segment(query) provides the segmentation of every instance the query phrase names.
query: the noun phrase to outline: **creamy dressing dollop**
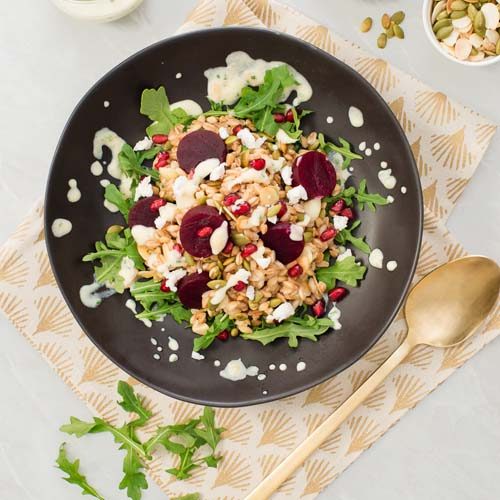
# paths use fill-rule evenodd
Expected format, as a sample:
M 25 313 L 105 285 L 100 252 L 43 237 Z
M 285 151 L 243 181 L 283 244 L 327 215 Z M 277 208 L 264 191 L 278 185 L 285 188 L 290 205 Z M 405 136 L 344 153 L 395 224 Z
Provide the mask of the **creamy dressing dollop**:
M 80 288 L 79 295 L 80 299 L 83 305 L 90 308 L 95 308 L 101 304 L 103 299 L 107 298 L 116 293 L 115 290 L 106 288 L 105 286 L 95 281 L 90 284 L 84 285 Z
M 52 233 L 56 238 L 60 238 L 70 233 L 72 229 L 72 224 L 69 220 L 62 218 L 56 218 L 53 222 L 51 227 Z

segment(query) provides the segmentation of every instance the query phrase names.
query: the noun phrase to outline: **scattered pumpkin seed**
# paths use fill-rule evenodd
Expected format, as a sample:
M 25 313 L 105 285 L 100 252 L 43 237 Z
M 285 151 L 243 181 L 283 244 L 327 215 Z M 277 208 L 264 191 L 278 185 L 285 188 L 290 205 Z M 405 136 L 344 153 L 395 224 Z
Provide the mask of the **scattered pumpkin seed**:
M 305 217 L 304 213 L 298 213 L 296 216 L 297 221 L 301 222 L 303 221 Z
M 248 271 L 251 271 L 251 266 L 249 261 L 244 259 L 242 264 L 244 268 Z
M 381 33 L 377 39 L 377 44 L 378 48 L 383 49 L 386 47 L 387 43 L 387 36 L 385 33 Z
M 390 39 L 394 37 L 394 31 L 392 23 L 391 25 L 387 30 L 386 28 L 385 33 L 388 39 Z
M 233 135 L 231 135 L 225 139 L 225 144 L 228 145 L 232 144 L 233 143 L 238 139 L 237 136 Z
M 123 226 L 117 225 L 111 225 L 106 232 L 108 234 L 112 234 L 119 233 L 123 230 Z
M 478 11 L 474 5 L 473 4 L 469 4 L 467 9 L 467 13 L 470 19 L 473 21 Z
M 448 18 L 437 21 L 433 26 L 433 29 L 434 33 L 437 33 L 441 28 L 449 26 L 452 26 L 452 22 L 451 19 Z
M 279 204 L 275 204 L 277 205 L 274 205 L 269 208 L 268 207 L 267 214 L 266 212 L 267 217 L 272 217 L 277 215 L 281 209 L 281 205 Z
M 373 19 L 370 17 L 366 17 L 362 22 L 360 28 L 361 32 L 365 33 L 371 30 L 373 22 Z
M 213 280 L 220 277 L 221 273 L 221 270 L 218 268 L 220 267 L 213 267 L 209 272 L 209 277 Z
M 461 0 L 454 0 L 451 4 L 450 6 L 452 11 L 459 11 L 464 10 L 466 9 L 468 5 L 465 1 Z
M 249 150 L 246 150 L 242 152 L 240 156 L 241 160 L 241 166 L 244 167 L 248 167 L 249 163 Z
M 202 205 L 206 204 L 207 198 L 207 196 L 205 195 L 203 195 L 196 199 L 196 201 L 198 205 Z
M 459 19 L 465 17 L 466 17 L 467 13 L 465 10 L 460 10 L 462 11 L 455 11 L 451 12 L 450 17 L 450 19 Z
M 444 10 L 436 17 L 436 21 L 448 18 L 448 14 L 446 10 Z
M 272 308 L 275 308 L 279 306 L 282 302 L 283 301 L 279 298 L 274 298 L 270 300 L 269 303 Z
M 187 265 L 190 266 L 195 265 L 195 262 L 193 258 L 189 253 L 185 252 L 184 254 L 184 258 L 186 262 Z
M 313 232 L 311 231 L 305 231 L 303 237 L 305 242 L 309 242 L 313 240 Z
M 391 16 L 390 20 L 396 24 L 398 25 L 402 23 L 404 21 L 405 17 L 405 13 L 402 11 L 397 11 Z
M 272 158 L 275 160 L 278 160 L 281 156 L 280 151 L 278 150 L 274 150 L 272 154 Z
M 391 23 L 391 19 L 389 15 L 386 13 L 384 13 L 381 19 L 381 24 L 384 29 L 388 29 Z
M 214 280 L 212 280 L 207 283 L 207 285 L 210 289 L 215 290 L 219 289 L 223 287 L 227 284 L 226 280 L 218 279 Z
M 245 245 L 248 243 L 250 243 L 250 239 L 242 233 L 232 232 L 231 235 L 231 239 L 236 245 L 240 247 Z
M 481 32 L 485 30 L 485 19 L 484 15 L 482 11 L 478 11 L 474 19 L 473 24 L 474 31 L 477 33 Z
M 263 293 L 259 291 L 256 291 L 255 294 L 254 301 L 256 302 L 260 302 L 263 298 Z
M 398 24 L 394 24 L 394 26 L 393 27 L 395 36 L 400 39 L 404 39 L 405 37 L 404 31 Z
M 436 33 L 436 37 L 438 40 L 442 40 L 448 37 L 453 31 L 453 27 L 451 26 L 444 26 Z
M 259 305 L 259 304 L 253 301 L 249 301 L 248 305 L 250 309 L 251 310 L 253 311 L 258 309 Z

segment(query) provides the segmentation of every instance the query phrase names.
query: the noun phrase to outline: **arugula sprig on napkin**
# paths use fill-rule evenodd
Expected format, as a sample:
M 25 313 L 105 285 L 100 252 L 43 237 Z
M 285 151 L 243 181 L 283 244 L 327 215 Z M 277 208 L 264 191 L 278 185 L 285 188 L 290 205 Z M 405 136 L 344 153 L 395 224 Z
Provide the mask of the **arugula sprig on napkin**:
M 137 435 L 137 430 L 145 426 L 151 419 L 153 415 L 144 402 L 125 381 L 119 381 L 118 392 L 122 399 L 118 403 L 123 409 L 137 417 L 118 427 L 102 419 L 95 417 L 90 423 L 70 416 L 70 422 L 60 427 L 61 431 L 79 438 L 88 434 L 109 433 L 126 453 L 123 462 L 123 477 L 118 488 L 126 490 L 127 496 L 133 500 L 141 500 L 142 492 L 148 488 L 147 480 L 143 471 L 148 461 L 152 459 L 152 453 L 157 446 L 161 445 L 168 451 L 178 456 L 178 466 L 166 470 L 180 480 L 190 477 L 193 470 L 204 465 L 216 468 L 222 457 L 216 453 L 216 448 L 220 441 L 224 429 L 216 426 L 215 414 L 212 408 L 206 406 L 200 417 L 184 423 L 158 427 L 153 437 L 143 443 Z M 105 500 L 79 471 L 79 459 L 72 462 L 68 459 L 64 442 L 60 448 L 56 463 L 57 467 L 68 475 L 65 480 L 80 487 L 83 495 L 90 495 L 100 500 Z M 185 497 L 196 499 L 200 495 L 192 494 Z

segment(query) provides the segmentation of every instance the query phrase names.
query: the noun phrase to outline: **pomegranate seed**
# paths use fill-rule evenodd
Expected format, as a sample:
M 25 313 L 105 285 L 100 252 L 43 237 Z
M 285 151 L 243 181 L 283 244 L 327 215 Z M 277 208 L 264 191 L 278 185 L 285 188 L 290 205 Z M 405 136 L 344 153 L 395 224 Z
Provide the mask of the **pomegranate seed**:
M 156 169 L 162 168 L 168 164 L 170 156 L 168 152 L 165 151 L 158 153 L 152 166 Z
M 243 258 L 249 257 L 252 254 L 256 252 L 258 248 L 257 247 L 255 244 L 249 243 L 245 245 L 241 251 L 241 254 Z
M 167 166 L 169 162 L 168 160 L 160 160 L 154 164 L 153 167 L 157 170 L 158 170 L 163 167 Z
M 287 205 L 285 201 L 281 200 L 279 202 L 281 206 L 281 207 L 278 213 L 277 212 L 277 217 L 280 219 L 286 214 L 287 210 Z
M 354 219 L 354 214 L 352 209 L 350 208 L 344 208 L 340 213 L 341 216 L 345 216 L 346 217 L 350 220 Z
M 241 125 L 236 125 L 232 130 L 233 135 L 237 135 L 239 131 L 243 129 L 243 126 Z
M 234 209 L 232 209 L 232 213 L 237 216 L 244 215 L 250 212 L 251 207 L 249 203 L 245 201 L 241 202 L 243 203 L 238 203 Z
M 336 230 L 333 228 L 328 228 L 320 234 L 320 240 L 324 242 L 328 241 L 332 239 L 336 236 Z
M 334 302 L 338 302 L 344 298 L 347 294 L 348 292 L 346 288 L 342 287 L 336 287 L 328 292 L 328 296 L 331 301 Z
M 285 114 L 281 113 L 276 113 L 272 116 L 274 116 L 274 121 L 278 123 L 282 123 L 286 121 L 286 119 Z
M 325 306 L 324 302 L 321 298 L 320 300 L 313 304 L 312 309 L 314 316 L 318 317 L 322 317 L 325 313 Z
M 333 214 L 337 214 L 341 212 L 345 207 L 345 203 L 343 199 L 339 199 L 338 201 L 333 204 L 330 210 L 331 213 Z
M 297 277 L 301 275 L 303 271 L 302 267 L 298 264 L 295 264 L 295 265 L 288 269 L 288 275 L 293 278 Z
M 227 207 L 232 205 L 240 198 L 238 194 L 233 193 L 229 193 L 231 194 L 226 195 L 223 201 L 224 206 L 226 206 Z
M 155 134 L 157 135 L 153 135 L 152 138 L 151 138 L 154 144 L 163 144 L 167 142 L 168 140 L 168 135 L 162 134 Z
M 184 252 L 184 250 L 181 244 L 177 243 L 176 242 L 173 246 L 173 250 L 177 251 L 178 253 L 183 254 Z
M 231 253 L 234 246 L 234 244 L 232 241 L 228 241 L 222 252 L 222 253 L 227 255 Z
M 214 231 L 212 227 L 208 226 L 204 226 L 206 227 L 203 227 L 197 231 L 197 235 L 202 238 L 206 238 L 211 236 L 213 232 Z
M 243 281 L 239 281 L 232 287 L 238 292 L 240 292 L 246 289 L 246 285 Z
M 249 166 L 255 169 L 256 170 L 262 170 L 265 168 L 266 164 L 265 160 L 261 158 L 256 158 L 258 159 L 254 159 L 249 162 Z
M 217 336 L 218 339 L 222 341 L 227 341 L 229 337 L 229 331 L 227 330 L 222 330 Z
M 156 199 L 150 203 L 150 211 L 154 213 L 158 212 L 159 208 L 165 205 L 166 204 L 166 200 L 159 198 L 161 199 Z
M 294 122 L 294 117 L 292 109 L 289 109 L 286 113 L 285 118 L 287 122 Z
M 161 281 L 160 290 L 166 293 L 171 291 L 169 287 L 166 284 L 166 279 L 164 279 Z

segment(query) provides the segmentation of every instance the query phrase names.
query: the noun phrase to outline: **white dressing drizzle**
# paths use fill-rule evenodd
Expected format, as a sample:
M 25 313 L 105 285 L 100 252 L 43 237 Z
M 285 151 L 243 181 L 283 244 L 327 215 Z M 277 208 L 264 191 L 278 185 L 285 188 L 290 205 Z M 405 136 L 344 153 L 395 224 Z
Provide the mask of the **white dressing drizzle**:
M 56 218 L 53 222 L 51 227 L 52 233 L 56 238 L 60 238 L 70 233 L 72 229 L 72 224 L 69 220 L 62 218 Z
M 91 308 L 95 308 L 100 305 L 103 299 L 107 298 L 116 293 L 115 290 L 107 288 L 103 285 L 95 281 L 90 284 L 84 285 L 80 288 L 79 293 L 80 299 L 84 306 Z M 103 289 L 100 291 L 98 290 Z
M 226 366 L 219 374 L 223 378 L 233 381 L 239 381 L 245 379 L 248 375 L 253 377 L 258 375 L 258 367 L 252 366 L 246 367 L 240 358 L 229 361 Z

